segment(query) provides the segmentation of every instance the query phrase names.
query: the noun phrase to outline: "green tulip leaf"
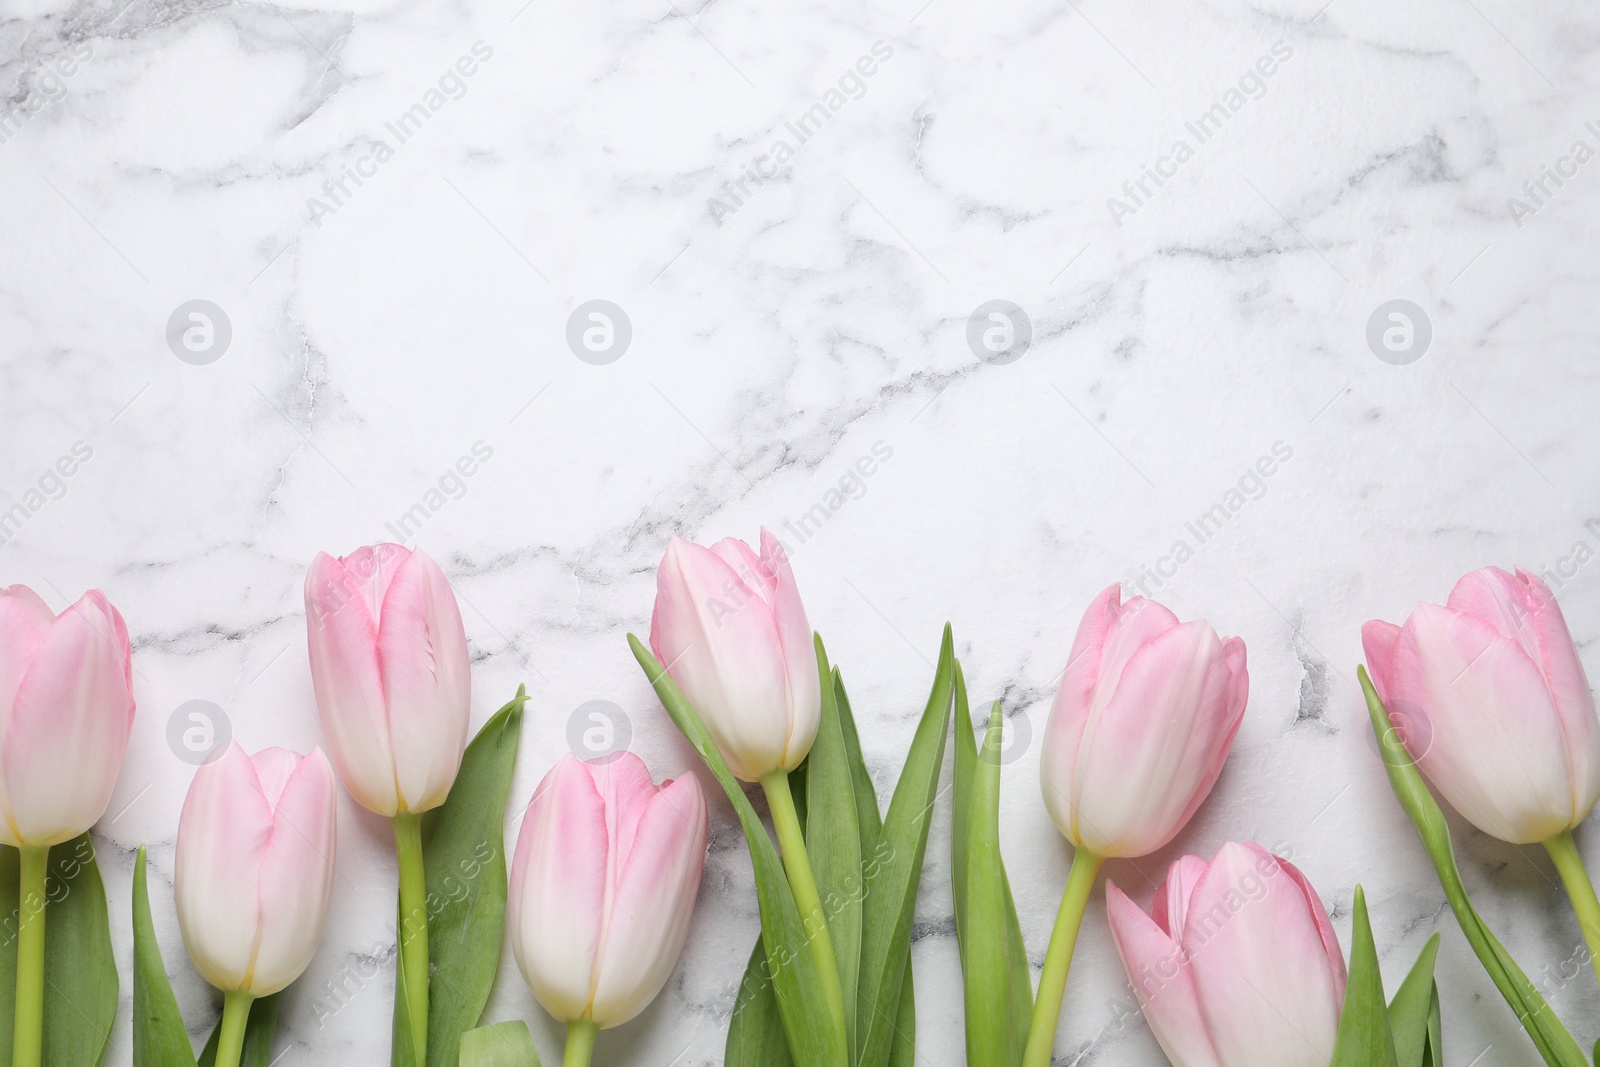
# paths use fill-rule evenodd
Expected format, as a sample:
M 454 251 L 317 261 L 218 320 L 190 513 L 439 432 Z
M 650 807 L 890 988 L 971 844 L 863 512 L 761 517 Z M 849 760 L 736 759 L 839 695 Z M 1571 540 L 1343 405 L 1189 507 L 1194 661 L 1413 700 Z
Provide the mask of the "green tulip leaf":
M 833 686 L 845 743 L 849 756 L 858 814 L 863 857 L 874 855 L 881 839 L 883 825 L 875 788 L 863 758 L 852 708 L 839 669 L 833 670 Z M 888 1067 L 912 1067 L 915 1063 L 915 1007 L 909 946 L 908 942 L 901 996 L 897 1012 Z
M 899 1029 L 898 1019 L 905 976 L 910 972 L 909 941 L 920 877 L 950 722 L 954 683 L 953 635 L 946 624 L 933 686 L 892 798 L 878 844 L 864 855 L 865 897 L 863 903 L 861 970 L 858 995 L 857 1067 L 886 1067 Z
M 1457 865 L 1445 817 L 1390 721 L 1364 666 L 1358 666 L 1357 672 L 1391 788 L 1413 824 L 1437 874 L 1448 901 L 1469 944 L 1545 1060 L 1551 1067 L 1588 1067 L 1589 1062 L 1574 1039 L 1471 904 Z
M 520 686 L 515 696 L 491 716 L 465 750 L 459 772 L 444 804 L 423 817 L 423 852 L 430 970 L 426 1067 L 455 1067 L 460 1057 L 463 1033 L 476 1027 L 487 1003 L 500 962 L 507 900 L 507 866 L 504 845 L 505 818 L 519 745 L 526 686 Z M 413 1063 L 407 1005 L 397 980 L 391 1061 L 397 1067 Z
M 45 986 L 43 1004 L 42 1061 L 52 1067 L 98 1067 L 106 1057 L 118 1001 L 118 977 L 112 950 L 107 900 L 89 833 L 50 848 L 45 885 Z M 20 852 L 8 846 L 0 848 L 0 981 L 0 1067 L 10 1067 L 13 1051 L 13 1023 L 20 910 Z
M 771 977 L 763 938 L 758 935 L 737 994 L 725 1049 L 724 1067 L 789 1067 L 792 1063 L 778 1002 Z
M 1389 1005 L 1389 1020 L 1399 1067 L 1424 1067 L 1428 1030 L 1434 985 L 1434 970 L 1440 939 L 1436 932 L 1428 940 L 1418 958 Z
M 1436 981 L 1431 987 L 1427 1032 L 1428 1040 L 1423 1059 L 1424 1067 L 1444 1067 L 1444 1056 L 1442 1040 L 1442 1018 Z
M 519 1019 L 467 1030 L 462 1034 L 460 1044 L 459 1067 L 540 1067 L 540 1059 L 526 1023 Z
M 149 906 L 146 851 L 142 845 L 137 854 L 133 885 L 132 920 L 134 945 L 133 992 L 133 1067 L 195 1067 L 196 1062 L 192 1046 L 175 998 L 155 934 Z
M 279 1009 L 279 993 L 255 1000 L 251 1003 L 238 1067 L 268 1067 L 272 1062 L 270 1055 L 276 1032 Z M 198 1059 L 198 1067 L 214 1067 L 221 1030 L 220 1017 Z
M 1351 956 L 1345 1001 L 1330 1067 L 1397 1067 L 1396 1054 L 1385 1001 L 1380 971 L 1363 889 L 1358 884 L 1355 890 Z
M 762 923 L 762 939 L 790 1052 L 799 1067 L 838 1067 L 846 1062 L 848 1046 L 844 1034 L 835 1026 L 815 957 L 781 862 L 762 822 L 691 704 L 644 644 L 630 633 L 630 647 L 674 723 L 700 755 L 723 788 L 741 824 L 751 856 Z
M 857 1026 L 855 1003 L 862 934 L 862 841 L 852 754 L 845 737 L 834 681 L 822 639 L 814 638 L 822 699 L 817 733 L 805 765 L 803 796 L 796 801 L 804 804 L 806 852 L 810 860 L 835 958 L 844 1002 L 847 1041 L 853 1042 Z
M 967 1062 L 974 1067 L 1010 1067 L 1022 1061 L 1033 1009 L 1031 975 L 999 843 L 999 788 L 1004 721 L 999 700 L 993 704 L 982 750 L 977 752 L 960 663 L 956 664 L 956 701 L 957 775 L 970 778 L 958 797 L 967 807 L 955 827 L 965 834 L 965 845 L 959 849 L 960 874 L 953 874 L 953 884 L 959 887 L 957 928 L 964 977 Z

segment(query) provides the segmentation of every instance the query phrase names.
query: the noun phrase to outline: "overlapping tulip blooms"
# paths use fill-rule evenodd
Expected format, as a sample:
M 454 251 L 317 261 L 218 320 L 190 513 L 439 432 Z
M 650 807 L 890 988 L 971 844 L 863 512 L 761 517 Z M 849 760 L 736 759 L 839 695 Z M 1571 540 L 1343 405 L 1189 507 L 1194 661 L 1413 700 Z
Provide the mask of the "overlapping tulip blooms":
M 1151 912 L 1147 915 L 1112 882 L 1107 882 L 1107 915 L 1115 944 L 1153 1034 L 1173 1064 L 1183 1067 L 1329 1067 L 1345 997 L 1346 965 L 1325 908 L 1307 879 L 1294 865 L 1253 844 L 1228 843 L 1211 862 L 1189 855 L 1171 864 L 1166 881 L 1156 889 Z
M 319 748 L 304 757 L 282 748 L 267 748 L 250 757 L 235 742 L 219 756 L 198 768 L 180 815 L 174 877 L 176 906 L 186 948 L 199 973 L 226 995 L 217 1063 L 235 1063 L 239 1057 L 251 1001 L 284 989 L 304 971 L 320 943 L 333 883 L 336 830 L 336 791 L 332 768 Z
M 519 967 L 538 1000 L 552 1016 L 569 1024 L 569 1056 L 587 1056 L 597 1030 L 622 1025 L 645 1008 L 663 987 L 685 943 L 706 853 L 708 813 L 704 794 L 692 774 L 655 786 L 643 761 L 628 751 L 612 757 L 582 763 L 573 755 L 564 756 L 538 786 L 524 816 L 511 875 L 508 908 L 510 938 Z
M 1113 584 L 1093 600 L 1080 625 L 1046 728 L 1040 772 L 1044 801 L 1058 828 L 1076 850 L 1046 959 L 1024 1059 L 1025 1067 L 1047 1067 L 1080 919 L 1104 858 L 1144 856 L 1168 843 L 1191 818 L 1216 781 L 1242 720 L 1249 691 L 1245 646 L 1240 638 L 1221 639 L 1205 620 L 1182 623 L 1164 606 L 1141 597 L 1122 603 L 1119 586 Z

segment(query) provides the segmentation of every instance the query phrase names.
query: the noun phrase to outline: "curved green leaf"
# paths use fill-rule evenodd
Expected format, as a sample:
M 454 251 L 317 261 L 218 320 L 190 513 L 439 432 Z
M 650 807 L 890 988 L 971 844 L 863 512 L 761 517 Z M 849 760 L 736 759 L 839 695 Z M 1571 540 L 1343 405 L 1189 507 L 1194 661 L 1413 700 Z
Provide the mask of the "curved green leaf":
M 175 998 L 155 934 L 149 906 L 146 849 L 141 845 L 137 854 L 133 885 L 132 916 L 134 944 L 133 993 L 133 1067 L 195 1067 L 196 1062 L 192 1046 Z
M 790 1055 L 777 999 L 769 972 L 763 938 L 758 935 L 737 994 L 725 1049 L 724 1067 L 790 1067 L 793 1061 Z
M 1434 989 L 1434 969 L 1440 938 L 1436 932 L 1428 940 L 1409 973 L 1389 1005 L 1389 1020 L 1399 1067 L 1423 1067 L 1427 1046 L 1431 1002 Z
M 1484 967 L 1545 1060 L 1551 1067 L 1588 1067 L 1588 1060 L 1568 1031 L 1471 904 L 1457 866 L 1445 817 L 1396 733 L 1363 665 L 1357 672 L 1391 788 L 1413 824 L 1437 874 L 1460 928 Z
M 847 1046 L 843 1034 L 836 1028 L 824 994 L 821 976 L 782 864 L 762 822 L 696 712 L 649 650 L 635 635 L 628 634 L 630 647 L 670 716 L 722 786 L 743 828 L 754 870 L 767 961 L 791 1054 L 799 1067 L 838 1067 L 846 1062 Z
M 846 1039 L 853 1042 L 857 1026 L 855 1007 L 862 929 L 862 854 L 855 777 L 841 719 L 833 677 L 821 637 L 815 638 L 821 693 L 821 705 L 817 734 L 804 765 L 805 841 L 834 954 L 845 1007 Z
M 525 1021 L 515 1020 L 467 1030 L 461 1037 L 459 1067 L 540 1067 L 540 1059 Z
M 999 787 L 1004 720 L 999 700 L 993 704 L 983 746 L 973 765 L 966 827 L 965 872 L 965 935 L 962 941 L 968 1063 L 974 1067 L 1013 1067 L 1021 1062 L 1033 1009 L 1031 979 L 1013 899 L 999 847 Z M 964 704 L 958 664 L 957 708 Z M 973 729 L 969 720 L 966 726 L 956 723 L 957 734 Z
M 944 630 L 933 686 L 889 807 L 878 844 L 864 857 L 866 894 L 863 904 L 861 977 L 858 989 L 858 1067 L 885 1067 L 896 1036 L 905 975 L 910 972 L 909 941 L 921 871 L 950 722 L 954 684 L 953 636 L 948 623 Z
M 1397 1067 L 1396 1055 L 1385 1002 L 1380 970 L 1362 886 L 1357 885 L 1355 890 L 1351 956 L 1345 1001 L 1330 1067 Z

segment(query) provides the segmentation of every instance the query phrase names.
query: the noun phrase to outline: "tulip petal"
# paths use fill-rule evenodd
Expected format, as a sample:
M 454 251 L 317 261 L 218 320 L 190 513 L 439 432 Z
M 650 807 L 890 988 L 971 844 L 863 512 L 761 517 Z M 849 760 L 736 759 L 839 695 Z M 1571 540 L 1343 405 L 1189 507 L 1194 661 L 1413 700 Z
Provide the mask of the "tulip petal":
M 1202 1016 L 1221 1062 L 1231 1067 L 1325 1067 L 1330 1062 L 1337 1034 L 1339 993 L 1335 986 L 1319 924 L 1309 912 L 1298 881 L 1281 877 L 1280 863 L 1259 847 L 1229 843 L 1220 850 L 1193 894 L 1183 944 L 1188 952 Z
M 1113 882 L 1106 882 L 1107 916 L 1113 941 L 1152 1032 L 1174 1067 L 1223 1067 L 1206 1029 L 1193 977 L 1179 942 L 1169 936 L 1153 918 L 1146 916 Z M 1185 857 L 1201 866 L 1206 865 L 1196 857 Z
M 1181 941 L 1190 900 L 1197 885 L 1210 866 L 1198 856 L 1186 855 L 1171 864 L 1167 879 L 1157 889 L 1150 918 L 1165 932 L 1175 939 Z
M 1395 671 L 1396 648 L 1401 634 L 1400 626 L 1380 620 L 1371 620 L 1363 625 L 1362 632 L 1363 648 L 1370 674 L 1382 700 L 1388 704 Z
M 271 832 L 259 857 L 258 901 L 260 932 L 259 946 L 252 971 L 250 989 L 257 998 L 277 992 L 301 976 L 319 945 L 331 894 L 334 869 L 336 790 L 331 766 L 319 748 L 303 759 L 281 749 L 270 749 L 257 754 L 254 761 L 266 801 L 274 806 Z M 288 775 L 280 777 L 286 755 L 293 764 Z
M 432 809 L 443 802 L 456 777 L 467 740 L 470 712 L 470 681 L 465 633 L 455 597 L 439 566 L 418 549 L 407 554 L 395 568 L 384 596 L 377 637 L 379 667 L 388 710 L 388 733 L 394 761 L 394 775 L 402 809 L 413 813 Z
M 669 543 L 657 575 L 657 594 L 651 629 L 651 645 L 657 657 L 697 711 L 735 774 L 747 781 L 757 780 L 764 771 L 783 766 L 790 732 L 786 669 L 772 611 L 760 595 L 742 583 L 733 569 L 713 551 L 675 537 Z
M 1531 625 L 1536 635 L 1539 652 L 1538 662 L 1560 718 L 1567 743 L 1568 765 L 1573 797 L 1573 826 L 1584 820 L 1600 799 L 1600 723 L 1589 684 L 1564 617 L 1550 590 L 1539 578 L 1519 570 L 1516 576 L 1527 588 Z
M 1392 717 L 1398 713 L 1416 717 L 1418 738 L 1406 740 L 1423 773 L 1461 814 L 1489 834 L 1520 845 L 1540 841 L 1570 826 L 1574 815 L 1565 733 L 1540 670 L 1520 644 L 1504 637 L 1492 623 L 1450 608 L 1419 604 L 1403 628 L 1396 652 L 1386 705 Z
M 273 819 L 250 758 L 232 741 L 220 757 L 198 767 L 180 814 L 174 878 L 175 900 L 184 943 L 195 966 L 208 982 L 222 990 L 245 989 L 249 981 L 261 934 L 257 902 L 260 898 L 260 858 L 273 834 Z
M 377 645 L 378 587 L 386 589 L 393 572 L 381 566 L 382 554 L 365 548 L 350 558 L 366 560 L 353 575 L 341 560 L 319 553 L 308 572 L 305 587 L 308 643 L 313 686 L 329 754 L 345 786 L 359 803 L 380 815 L 393 816 L 400 808 Z
M 814 742 L 820 722 L 821 692 L 814 638 L 787 555 L 781 543 L 764 527 L 761 531 L 762 559 L 774 575 L 770 603 L 786 669 L 789 721 L 782 766 L 792 771 L 806 758 Z
M 29 663 L 51 629 L 55 616 L 44 601 L 27 586 L 15 585 L 0 589 L 0 732 L 10 717 L 14 698 Z
M 1046 806 L 1061 832 L 1072 839 L 1074 783 L 1078 762 L 1078 749 L 1093 702 L 1093 695 L 1105 640 L 1120 610 L 1120 584 L 1114 583 L 1101 592 L 1089 606 L 1080 622 L 1063 675 L 1047 720 L 1040 766 L 1042 791 Z
M 128 634 L 121 616 L 99 591 L 91 591 L 62 613 L 36 648 L 16 693 L 1 747 L 8 843 L 58 844 L 87 830 L 104 812 L 115 784 L 130 734 L 134 710 Z
M 596 955 L 600 942 L 609 871 L 610 831 L 604 802 L 585 766 L 570 754 L 557 763 L 536 790 L 523 821 L 511 876 L 508 904 L 510 935 L 519 967 L 538 1000 L 552 1016 L 564 1021 L 583 1017 L 591 1005 Z
M 729 537 L 710 545 L 708 549 L 729 565 L 744 586 L 760 595 L 770 605 L 773 601 L 773 596 L 777 583 L 777 577 L 764 559 L 742 540 Z
M 637 801 L 636 832 L 617 868 L 615 889 L 610 901 L 600 951 L 591 1016 L 607 1028 L 628 1021 L 653 1000 L 672 972 L 686 939 L 705 857 L 708 815 L 705 797 L 693 775 L 666 784 L 646 801 Z

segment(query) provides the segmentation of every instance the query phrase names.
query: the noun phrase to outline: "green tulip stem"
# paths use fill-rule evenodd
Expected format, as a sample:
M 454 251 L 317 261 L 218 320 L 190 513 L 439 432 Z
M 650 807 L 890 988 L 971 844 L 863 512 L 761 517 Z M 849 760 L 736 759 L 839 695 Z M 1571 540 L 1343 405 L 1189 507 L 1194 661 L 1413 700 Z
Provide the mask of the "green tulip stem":
M 579 1018 L 568 1022 L 567 1036 L 563 1059 L 563 1067 L 590 1067 L 599 1027 L 593 1020 Z
M 1080 847 L 1076 850 L 1045 958 L 1023 1060 L 1023 1067 L 1050 1067 L 1058 1021 L 1076 942 L 1084 913 L 1104 858 Z
M 844 1011 L 837 967 L 824 911 L 806 850 L 804 839 L 786 771 L 779 769 L 761 777 L 760 782 L 766 795 L 777 835 L 782 859 L 805 931 L 818 965 L 824 993 L 837 1034 L 842 1039 L 846 1032 Z
M 1561 877 L 1581 927 L 1596 974 L 1600 980 L 1600 903 L 1591 879 L 1587 873 L 1570 829 L 1553 836 L 1543 842 Z
M 220 1026 L 215 1062 L 215 1067 L 239 1067 L 251 1005 L 254 998 L 244 990 L 225 993 L 224 1007 Z
M 428 923 L 422 840 L 422 814 L 401 812 L 393 817 L 400 880 L 399 899 L 400 921 L 398 935 L 400 960 L 398 978 L 404 993 L 411 1030 L 415 1066 L 423 1067 L 427 1057 L 428 990 L 429 976 Z
M 19 896 L 20 923 L 18 937 L 13 1052 L 12 1067 L 40 1067 L 42 1054 L 43 1002 L 47 889 L 48 846 L 24 845 L 20 848 L 20 873 Z

